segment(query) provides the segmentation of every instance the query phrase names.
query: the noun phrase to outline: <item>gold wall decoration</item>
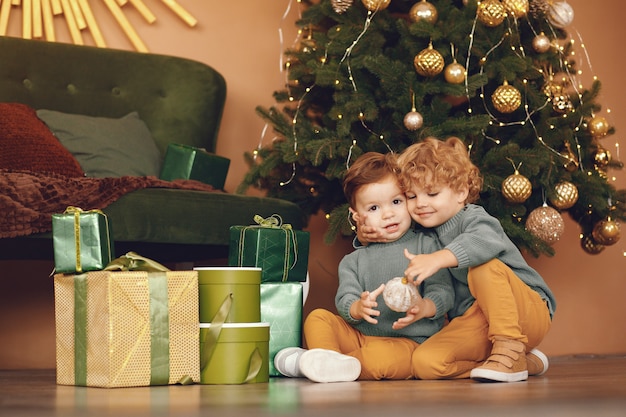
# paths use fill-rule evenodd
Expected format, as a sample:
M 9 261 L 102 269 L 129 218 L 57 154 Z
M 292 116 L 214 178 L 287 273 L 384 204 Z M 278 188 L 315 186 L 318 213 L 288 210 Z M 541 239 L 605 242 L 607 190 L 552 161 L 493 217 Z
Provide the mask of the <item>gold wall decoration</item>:
M 26 39 L 41 39 L 53 42 L 56 41 L 55 26 L 55 19 L 63 19 L 68 29 L 72 42 L 78 45 L 84 45 L 83 35 L 89 31 L 96 46 L 101 47 L 107 46 L 91 6 L 92 1 L 102 1 L 133 46 L 138 52 L 148 52 L 147 47 L 125 14 L 125 10 L 132 7 L 140 14 L 147 24 L 152 24 L 158 19 L 143 0 L 0 0 L 0 36 L 6 36 L 9 21 L 14 8 L 21 8 L 22 32 L 22 37 Z M 197 19 L 175 0 L 151 0 L 161 2 L 173 13 L 190 27 L 196 27 Z

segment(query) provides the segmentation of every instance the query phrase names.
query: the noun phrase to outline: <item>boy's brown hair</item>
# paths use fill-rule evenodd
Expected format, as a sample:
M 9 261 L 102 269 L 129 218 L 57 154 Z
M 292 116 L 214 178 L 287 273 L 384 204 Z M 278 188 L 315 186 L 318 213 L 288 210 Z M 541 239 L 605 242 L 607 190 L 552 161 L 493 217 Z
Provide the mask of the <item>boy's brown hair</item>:
M 423 190 L 430 190 L 442 186 L 449 186 L 452 190 L 457 191 L 468 189 L 468 196 L 465 203 L 472 203 L 478 200 L 483 182 L 479 169 L 471 162 L 467 148 L 460 138 L 451 137 L 444 141 L 429 136 L 423 141 L 409 146 L 398 158 L 397 162 L 399 166 L 401 184 L 405 192 L 413 183 Z
M 350 166 L 345 175 L 343 182 L 343 188 L 344 194 L 351 208 L 356 207 L 355 200 L 355 195 L 360 188 L 366 185 L 378 182 L 390 175 L 397 179 L 398 172 L 397 159 L 395 154 L 390 153 L 384 154 L 376 152 L 367 152 L 362 155 Z

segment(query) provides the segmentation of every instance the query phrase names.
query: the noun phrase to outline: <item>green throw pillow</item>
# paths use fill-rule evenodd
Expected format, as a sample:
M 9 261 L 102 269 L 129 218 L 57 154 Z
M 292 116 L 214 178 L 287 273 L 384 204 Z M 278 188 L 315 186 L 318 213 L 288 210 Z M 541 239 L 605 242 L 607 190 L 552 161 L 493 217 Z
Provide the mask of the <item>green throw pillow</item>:
M 42 119 L 61 143 L 78 161 L 88 177 L 158 176 L 160 172 L 162 157 L 147 126 L 139 117 L 136 111 L 118 119 L 71 114 L 42 109 L 37 111 L 37 116 Z

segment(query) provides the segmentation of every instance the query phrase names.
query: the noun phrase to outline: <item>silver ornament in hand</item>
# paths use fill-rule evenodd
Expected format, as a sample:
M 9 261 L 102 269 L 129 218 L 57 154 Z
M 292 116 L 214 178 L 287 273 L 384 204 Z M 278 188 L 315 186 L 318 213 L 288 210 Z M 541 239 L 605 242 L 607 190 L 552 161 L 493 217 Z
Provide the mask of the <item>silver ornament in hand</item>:
M 383 298 L 387 306 L 392 310 L 398 312 L 405 312 L 419 300 L 419 293 L 415 285 L 414 285 L 405 277 L 397 277 L 388 281 L 385 286 L 383 293 Z

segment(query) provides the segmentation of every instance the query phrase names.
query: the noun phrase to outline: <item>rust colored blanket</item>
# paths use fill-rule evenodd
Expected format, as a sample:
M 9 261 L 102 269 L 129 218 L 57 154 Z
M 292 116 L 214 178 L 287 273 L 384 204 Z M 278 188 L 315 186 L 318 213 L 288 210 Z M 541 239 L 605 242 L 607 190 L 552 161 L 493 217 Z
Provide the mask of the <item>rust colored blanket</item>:
M 68 206 L 80 207 L 85 210 L 102 209 L 114 202 L 125 194 L 143 188 L 173 188 L 202 191 L 219 192 L 209 185 L 193 180 L 183 180 L 167 181 L 152 177 L 87 178 L 71 178 L 54 174 L 44 174 L 27 171 L 0 170 L 0 238 L 8 238 L 52 231 L 51 216 L 56 213 L 63 213 Z

